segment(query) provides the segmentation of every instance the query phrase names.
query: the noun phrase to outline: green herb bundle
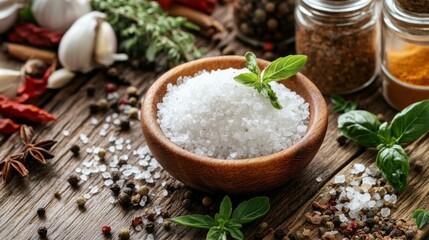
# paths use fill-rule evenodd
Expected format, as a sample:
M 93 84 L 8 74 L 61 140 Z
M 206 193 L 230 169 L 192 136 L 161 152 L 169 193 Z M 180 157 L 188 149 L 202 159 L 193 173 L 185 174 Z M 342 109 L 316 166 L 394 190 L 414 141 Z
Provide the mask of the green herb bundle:
M 194 29 L 199 29 L 196 25 L 190 23 L 185 18 L 168 16 L 161 8 L 157 2 L 145 0 L 91 0 L 93 9 L 107 14 L 107 20 L 112 26 L 119 37 L 120 45 L 120 50 L 126 52 L 131 59 L 136 59 L 148 63 L 153 63 L 159 60 L 157 57 L 161 55 L 165 57 L 164 66 L 170 66 L 201 57 L 201 51 L 195 46 L 195 39 L 193 35 L 183 30 L 183 27 Z
M 376 147 L 378 151 L 376 159 L 376 164 L 381 173 L 396 190 L 401 191 L 406 187 L 408 175 L 410 167 L 408 157 L 401 145 L 412 142 L 429 131 L 429 100 L 425 100 L 409 106 L 395 116 L 389 125 L 387 122 L 382 124 L 375 115 L 369 112 L 361 110 L 350 111 L 341 115 L 338 119 L 338 127 L 345 136 L 361 146 L 368 147 Z
M 255 54 L 251 52 L 247 52 L 245 55 L 246 61 L 246 65 L 250 72 L 251 73 L 244 73 L 234 77 L 234 80 L 246 86 L 253 87 L 261 94 L 265 97 L 269 99 L 272 105 L 277 109 L 282 109 L 281 105 L 278 101 L 276 94 L 272 89 L 269 83 L 275 81 L 279 81 L 284 80 L 294 75 L 301 70 L 301 69 L 305 64 L 307 60 L 307 57 L 303 55 L 290 55 L 282 58 L 278 58 L 268 66 L 261 72 L 259 68 Z
M 337 95 L 333 95 L 332 97 L 331 95 L 331 101 L 333 105 L 333 107 L 332 111 L 335 112 L 339 113 L 341 112 L 345 113 L 351 111 L 356 110 L 358 107 L 357 103 L 349 101 L 347 101 L 342 97 Z
M 197 214 L 177 217 L 171 219 L 172 222 L 183 225 L 188 227 L 208 230 L 206 240 L 226 240 L 228 235 L 230 235 L 235 239 L 240 240 L 244 239 L 243 233 L 241 231 L 242 224 L 247 224 L 265 215 L 269 210 L 270 206 L 268 197 L 256 197 L 240 203 L 233 212 L 231 200 L 226 195 L 221 203 L 219 213 L 215 214 L 214 218 L 210 216 Z
M 429 221 L 429 211 L 427 211 L 423 209 L 418 209 L 413 212 L 413 217 L 416 221 L 417 227 L 420 229 L 424 228 L 425 226 Z

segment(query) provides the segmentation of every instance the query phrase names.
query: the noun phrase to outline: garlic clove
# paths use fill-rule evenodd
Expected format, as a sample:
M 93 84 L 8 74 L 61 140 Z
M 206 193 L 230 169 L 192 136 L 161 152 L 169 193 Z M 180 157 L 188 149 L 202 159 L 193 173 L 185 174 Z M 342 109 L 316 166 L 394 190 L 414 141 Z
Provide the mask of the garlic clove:
M 89 72 L 96 67 L 93 60 L 94 48 L 96 39 L 96 30 L 99 20 L 104 18 L 105 14 L 98 12 L 92 12 L 83 16 L 76 21 L 65 34 L 62 39 L 59 46 L 59 60 L 64 67 L 71 71 L 77 71 L 85 73 Z
M 113 29 L 110 24 L 106 22 L 103 22 L 99 24 L 97 35 L 95 54 L 95 61 L 102 66 L 107 67 L 111 65 L 116 61 L 124 61 L 128 60 L 128 56 L 125 54 L 116 54 L 117 50 L 117 42 L 116 35 Z
M 17 19 L 18 15 L 18 11 L 22 6 L 22 4 L 18 3 L 15 2 L 17 1 L 4 1 L 0 3 L 0 34 L 5 32 L 10 29 L 9 28 L 13 26 Z
M 75 77 L 75 73 L 72 72 L 64 68 L 57 70 L 51 74 L 49 78 L 48 79 L 48 83 L 47 88 L 52 89 L 58 89 L 63 87 L 69 83 Z
M 67 31 L 70 27 L 77 19 L 91 11 L 90 1 L 86 0 L 33 0 L 32 7 L 32 12 L 34 17 L 39 25 L 43 27 L 52 31 L 58 31 L 63 32 Z
M 19 71 L 12 70 L 6 69 L 0 69 L 0 94 L 9 98 L 13 98 L 17 96 L 19 86 L 21 85 L 23 77 L 22 73 Z

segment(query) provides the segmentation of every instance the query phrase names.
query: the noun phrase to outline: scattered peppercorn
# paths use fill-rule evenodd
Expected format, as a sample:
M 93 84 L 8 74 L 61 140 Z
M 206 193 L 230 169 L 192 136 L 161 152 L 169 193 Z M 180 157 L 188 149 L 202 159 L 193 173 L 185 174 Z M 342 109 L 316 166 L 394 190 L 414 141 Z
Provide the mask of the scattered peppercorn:
M 150 190 L 148 186 L 144 185 L 140 187 L 139 188 L 137 192 L 142 196 L 144 196 L 148 195 Z
M 77 176 L 73 174 L 72 175 L 71 174 L 67 180 L 69 182 L 70 186 L 74 188 L 78 188 L 79 186 L 79 180 L 78 176 Z
M 79 146 L 74 144 L 70 149 L 70 150 L 73 154 L 75 157 L 79 156 L 80 152 L 80 148 Z
M 171 229 L 171 221 L 167 219 L 164 219 L 163 224 L 162 225 L 164 229 L 168 231 L 169 230 Z
M 131 202 L 133 206 L 138 206 L 140 202 L 141 198 L 141 195 L 140 194 L 136 194 L 132 196 L 131 201 Z
M 143 218 L 140 216 L 136 217 L 132 220 L 132 226 L 135 227 L 139 226 L 139 225 L 143 224 Z
M 117 181 L 119 180 L 121 175 L 119 171 L 113 171 L 111 172 L 112 180 L 116 182 Z
M 108 83 L 106 86 L 106 93 L 112 93 L 117 91 L 117 87 L 116 85 L 112 83 Z
M 134 190 L 135 188 L 135 183 L 131 181 L 129 182 L 127 182 L 126 187 L 130 188 Z
M 264 222 L 263 222 L 261 223 L 260 223 L 258 227 L 259 227 L 260 230 L 264 230 L 268 228 L 268 223 Z
M 154 224 L 152 223 L 147 223 L 145 228 L 148 233 L 153 233 L 154 231 Z
M 97 154 L 100 159 L 104 159 L 106 155 L 106 150 L 103 148 L 101 148 L 99 149 Z
M 84 208 L 86 203 L 86 199 L 82 197 L 78 197 L 80 198 L 77 198 L 76 202 L 79 208 Z
M 100 109 L 98 105 L 93 103 L 89 105 L 90 113 L 91 114 L 96 114 L 100 112 Z
M 213 199 L 211 197 L 207 196 L 202 199 L 202 204 L 206 207 L 208 207 L 213 203 Z
M 129 206 L 131 202 L 131 198 L 130 195 L 127 194 L 123 192 L 121 192 L 118 197 L 118 200 L 122 207 L 124 207 L 124 208 Z
M 99 110 L 106 111 L 108 108 L 108 101 L 105 99 L 101 99 L 97 101 L 97 106 L 101 109 Z
M 161 212 L 161 216 L 164 218 L 169 218 L 170 216 L 170 214 L 168 210 L 162 210 Z
M 137 98 L 135 97 L 130 97 L 128 100 L 128 104 L 132 106 L 136 106 L 136 105 L 138 102 Z
M 414 168 L 417 172 L 421 172 L 423 169 L 423 165 L 421 161 L 419 160 L 414 163 Z
M 119 76 L 119 72 L 117 68 L 115 67 L 109 67 L 111 68 L 107 69 L 107 75 L 111 78 L 118 78 Z
M 61 193 L 59 192 L 55 192 L 54 197 L 58 199 L 61 199 Z
M 40 238 L 45 239 L 47 236 L 47 229 L 46 227 L 42 227 L 37 230 L 39 231 L 37 231 Z
M 339 146 L 344 146 L 346 144 L 347 140 L 348 139 L 344 136 L 342 135 L 338 137 L 337 138 L 336 140 Z
M 87 97 L 92 97 L 96 94 L 95 93 L 96 90 L 94 86 L 90 86 L 86 89 Z
M 122 120 L 120 123 L 120 131 L 126 131 L 130 130 L 130 122 L 126 120 Z
M 38 208 L 37 211 L 37 215 L 42 218 L 45 217 L 45 209 L 43 208 Z
M 107 236 L 109 236 L 111 233 L 111 227 L 106 225 L 102 227 L 102 233 Z
M 284 231 L 285 230 L 277 229 L 276 231 L 275 229 L 274 238 L 278 240 L 282 240 L 286 235 Z
M 122 240 L 126 240 L 130 239 L 130 233 L 128 228 L 123 228 L 119 230 L 118 235 L 119 239 Z
M 129 87 L 128 87 L 126 91 L 129 97 L 137 97 L 137 93 L 138 91 L 136 87 L 132 86 L 131 86 Z
M 122 189 L 122 192 L 130 196 L 132 196 L 133 192 L 133 190 L 131 188 L 127 187 L 126 187 Z
M 131 119 L 138 119 L 138 115 L 139 111 L 137 108 L 134 107 L 130 109 L 128 113 L 128 117 Z
M 118 184 L 114 183 L 110 186 L 110 189 L 113 193 L 116 197 L 120 192 L 120 188 Z

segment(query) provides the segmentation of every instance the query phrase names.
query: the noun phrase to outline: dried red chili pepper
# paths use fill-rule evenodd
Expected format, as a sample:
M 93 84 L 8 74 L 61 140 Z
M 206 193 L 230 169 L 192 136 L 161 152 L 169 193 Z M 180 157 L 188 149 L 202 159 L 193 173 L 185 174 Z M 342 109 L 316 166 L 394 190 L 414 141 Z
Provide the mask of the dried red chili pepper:
M 17 124 L 10 119 L 0 119 L 0 132 L 4 134 L 10 134 L 19 130 L 21 125 Z
M 25 102 L 30 99 L 34 98 L 41 95 L 46 89 L 47 84 L 49 76 L 55 71 L 57 63 L 55 61 L 46 71 L 42 79 L 37 79 L 29 76 L 25 76 L 25 81 L 24 85 L 21 86 L 18 91 L 19 92 L 19 96 L 15 99 L 16 101 L 21 103 Z
M 27 43 L 34 46 L 43 47 L 53 47 L 58 46 L 61 39 L 64 33 L 60 32 L 52 32 L 46 29 L 41 28 L 34 24 L 30 23 L 22 23 L 14 26 L 14 28 L 9 32 L 8 37 L 8 42 L 21 43 Z
M 194 9 L 201 11 L 207 14 L 212 14 L 217 3 L 217 0 L 158 0 L 158 1 L 160 5 L 164 10 L 168 10 L 169 6 L 173 3 L 177 3 L 181 5 L 187 6 Z
M 25 104 L 20 103 L 5 97 L 0 96 L 0 114 L 8 118 L 15 119 L 20 119 L 35 122 L 57 121 L 55 117 L 47 112 L 33 105 Z

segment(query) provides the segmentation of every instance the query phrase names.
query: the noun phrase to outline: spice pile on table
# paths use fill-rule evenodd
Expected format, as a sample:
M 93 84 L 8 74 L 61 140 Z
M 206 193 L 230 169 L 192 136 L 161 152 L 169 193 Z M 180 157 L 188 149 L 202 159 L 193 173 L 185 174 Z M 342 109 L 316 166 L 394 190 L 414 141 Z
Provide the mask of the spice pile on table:
M 351 171 L 351 177 L 346 177 L 346 175 L 339 175 L 335 176 L 333 182 L 323 189 L 322 192 L 312 205 L 313 210 L 305 214 L 307 222 L 306 226 L 291 235 L 297 239 L 303 239 L 306 237 L 315 237 L 323 239 L 338 239 L 338 237 L 345 237 L 342 239 L 385 239 L 385 237 L 389 237 L 397 239 L 414 239 L 417 232 L 417 228 L 413 222 L 408 222 L 403 219 L 391 218 L 392 213 L 396 207 L 397 197 L 392 186 L 386 183 L 386 181 L 377 170 L 362 164 L 356 163 Z

